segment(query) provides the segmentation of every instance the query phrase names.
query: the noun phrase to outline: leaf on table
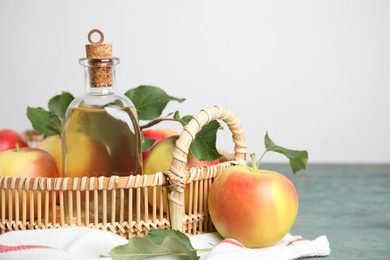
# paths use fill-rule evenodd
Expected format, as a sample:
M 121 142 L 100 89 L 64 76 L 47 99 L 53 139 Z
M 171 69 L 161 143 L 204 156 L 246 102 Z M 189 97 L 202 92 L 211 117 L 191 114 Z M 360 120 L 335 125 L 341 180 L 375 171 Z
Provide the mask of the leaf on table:
M 181 242 L 187 246 L 188 248 L 192 248 L 193 249 L 192 245 L 188 237 L 184 234 L 183 233 L 176 230 L 169 230 L 161 229 L 157 229 L 147 235 L 147 237 L 151 239 L 153 241 L 158 244 L 161 244 L 163 241 L 167 236 L 171 237 L 175 237 L 181 240 Z
M 282 147 L 275 144 L 270 138 L 267 132 L 264 138 L 264 142 L 266 150 L 276 152 L 284 155 L 288 157 L 293 173 L 295 173 L 302 169 L 305 169 L 308 161 L 308 152 L 305 150 L 293 150 Z
M 157 256 L 174 256 L 179 257 L 182 259 L 199 259 L 196 252 L 187 236 L 180 232 L 175 230 L 155 230 L 144 237 L 136 237 L 130 238 L 128 244 L 116 247 L 109 252 L 113 260 L 136 259 L 142 259 Z
M 38 107 L 39 108 L 28 107 L 27 110 L 27 116 L 31 123 L 33 128 L 39 132 L 47 136 L 56 135 L 60 134 L 59 130 L 56 126 L 57 124 L 57 126 L 61 124 L 60 119 L 56 116 L 42 108 Z
M 68 92 L 63 92 L 59 95 L 57 95 L 50 99 L 48 103 L 48 107 L 50 112 L 55 115 L 63 122 L 65 118 L 66 111 L 69 105 L 73 100 L 74 96 Z
M 165 91 L 158 87 L 145 85 L 144 85 L 128 90 L 125 94 L 133 103 L 137 110 L 139 119 L 142 120 L 152 120 L 156 118 L 161 116 L 162 112 L 170 101 L 175 101 L 182 102 L 186 100 L 183 98 L 179 98 L 168 95 Z

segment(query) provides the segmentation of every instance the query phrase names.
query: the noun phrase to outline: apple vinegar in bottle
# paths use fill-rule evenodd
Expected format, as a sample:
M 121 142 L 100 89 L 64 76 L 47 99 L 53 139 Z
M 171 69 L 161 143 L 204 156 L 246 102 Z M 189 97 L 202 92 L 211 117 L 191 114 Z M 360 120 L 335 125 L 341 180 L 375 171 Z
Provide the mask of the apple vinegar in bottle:
M 62 135 L 63 159 L 63 171 L 64 177 L 97 177 L 104 176 L 109 177 L 114 175 L 121 176 L 137 175 L 142 173 L 142 139 L 135 108 L 131 101 L 125 96 L 116 92 L 115 75 L 115 67 L 119 62 L 119 58 L 113 58 L 111 54 L 112 44 L 102 44 L 104 36 L 101 31 L 94 29 L 89 33 L 88 38 L 90 44 L 86 44 L 87 57 L 79 59 L 79 63 L 84 67 L 85 75 L 85 90 L 84 94 L 74 99 L 67 109 Z M 118 202 L 130 205 L 126 194 L 110 191 L 82 191 L 78 193 L 73 191 L 67 195 L 66 202 L 67 219 L 71 224 L 92 223 L 110 221 L 113 216 L 117 217 L 120 213 L 115 211 L 119 208 Z M 90 36 L 97 32 L 100 36 L 100 42 L 93 42 Z M 126 213 L 130 210 L 125 210 L 121 217 L 123 221 L 127 219 Z M 114 200 L 111 196 L 115 196 Z

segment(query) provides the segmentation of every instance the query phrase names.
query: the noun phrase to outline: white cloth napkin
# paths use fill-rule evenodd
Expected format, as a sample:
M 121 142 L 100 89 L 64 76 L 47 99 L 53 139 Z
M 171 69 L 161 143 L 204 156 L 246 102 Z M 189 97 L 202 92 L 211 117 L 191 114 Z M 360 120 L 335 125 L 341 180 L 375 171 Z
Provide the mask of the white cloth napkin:
M 127 244 L 128 241 L 124 238 L 110 232 L 97 229 L 93 229 L 84 227 L 71 227 L 67 228 L 49 229 L 36 230 L 16 231 L 8 232 L 0 236 L 0 259 L 14 260 L 25 259 L 54 259 L 58 260 L 75 259 L 83 259 L 87 260 L 98 259 L 111 259 L 106 258 L 111 249 L 119 245 Z
M 127 244 L 127 240 L 110 232 L 101 230 L 82 227 L 36 230 L 16 231 L 8 232 L 0 236 L 0 259 L 14 260 L 25 259 L 54 259 L 58 260 L 67 259 L 110 259 L 109 254 L 110 250 L 117 246 Z M 246 260 L 253 259 L 295 259 L 310 256 L 325 256 L 330 254 L 330 248 L 326 236 L 322 236 L 314 240 L 305 240 L 301 237 L 288 234 L 278 243 L 274 246 L 260 249 L 249 249 L 244 247 L 238 242 L 232 239 L 228 239 L 222 240 L 220 236 L 216 233 L 205 234 L 190 236 L 191 243 L 195 249 L 214 247 L 210 252 L 199 254 L 201 260 L 218 259 L 234 259 L 245 258 Z
M 326 256 L 330 254 L 331 250 L 326 236 L 321 236 L 314 240 L 308 240 L 304 239 L 300 236 L 293 236 L 289 233 L 283 237 L 283 239 L 273 246 L 264 248 L 255 248 L 257 249 L 246 248 L 240 243 L 233 239 L 225 239 L 221 240 L 220 236 L 216 233 L 209 234 L 204 234 L 191 237 L 191 241 L 194 248 L 207 248 L 207 244 L 204 243 L 207 241 L 215 246 L 210 252 L 201 254 L 201 260 L 210 260 L 243 259 L 248 260 L 252 259 L 271 260 L 287 260 L 313 256 Z

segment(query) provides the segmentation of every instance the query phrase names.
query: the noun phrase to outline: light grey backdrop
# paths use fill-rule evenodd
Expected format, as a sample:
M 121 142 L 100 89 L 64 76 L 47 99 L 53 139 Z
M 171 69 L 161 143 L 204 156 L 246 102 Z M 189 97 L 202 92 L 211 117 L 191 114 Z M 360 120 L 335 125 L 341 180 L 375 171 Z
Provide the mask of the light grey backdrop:
M 118 90 L 122 92 L 142 84 L 159 86 L 174 96 L 188 98 L 184 104 L 171 103 L 165 112 L 180 110 L 183 115 L 197 113 L 200 109 L 217 104 L 231 108 L 240 117 L 245 129 L 249 150 L 260 155 L 263 150 L 263 136 L 267 130 L 275 142 L 288 147 L 309 150 L 310 162 L 390 162 L 390 25 L 390 1 L 365 1 L 361 0 L 313 1 L 206 0 L 190 1 L 176 0 L 96 1 L 58 1 L 48 0 L 24 1 L 0 0 L 0 128 L 11 128 L 22 131 L 31 127 L 25 115 L 26 106 L 46 106 L 49 98 L 66 90 L 77 96 L 83 92 L 83 71 L 77 59 L 84 56 L 84 48 L 90 28 L 100 28 L 105 33 L 106 41 L 114 44 L 114 55 L 122 58 L 117 73 Z M 221 148 L 231 149 L 230 135 L 226 130 L 221 132 L 218 142 Z M 287 161 L 281 155 L 268 155 L 265 161 Z

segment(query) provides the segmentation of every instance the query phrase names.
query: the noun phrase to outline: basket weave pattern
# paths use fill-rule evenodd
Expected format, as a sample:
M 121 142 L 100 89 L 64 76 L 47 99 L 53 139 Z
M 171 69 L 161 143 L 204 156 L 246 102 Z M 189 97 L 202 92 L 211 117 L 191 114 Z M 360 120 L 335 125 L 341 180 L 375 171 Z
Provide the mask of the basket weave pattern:
M 109 177 L 55 178 L 33 177 L 8 177 L 0 176 L 0 233 L 14 230 L 41 229 L 74 226 L 85 226 L 109 231 L 127 238 L 134 236 L 142 236 L 155 229 L 177 229 L 189 235 L 214 231 L 208 212 L 207 198 L 209 189 L 212 182 L 222 171 L 236 164 L 246 163 L 246 144 L 241 125 L 236 115 L 226 108 L 217 106 L 200 111 L 186 126 L 176 143 L 170 171 L 157 173 L 149 175 L 140 175 L 124 177 L 115 176 Z M 234 144 L 234 158 L 215 165 L 185 169 L 189 147 L 196 134 L 202 127 L 214 119 L 224 120 L 232 133 Z M 72 203 L 76 203 L 76 212 L 73 212 Z M 94 206 L 83 208 L 82 204 Z M 164 204 L 168 205 L 164 212 Z

